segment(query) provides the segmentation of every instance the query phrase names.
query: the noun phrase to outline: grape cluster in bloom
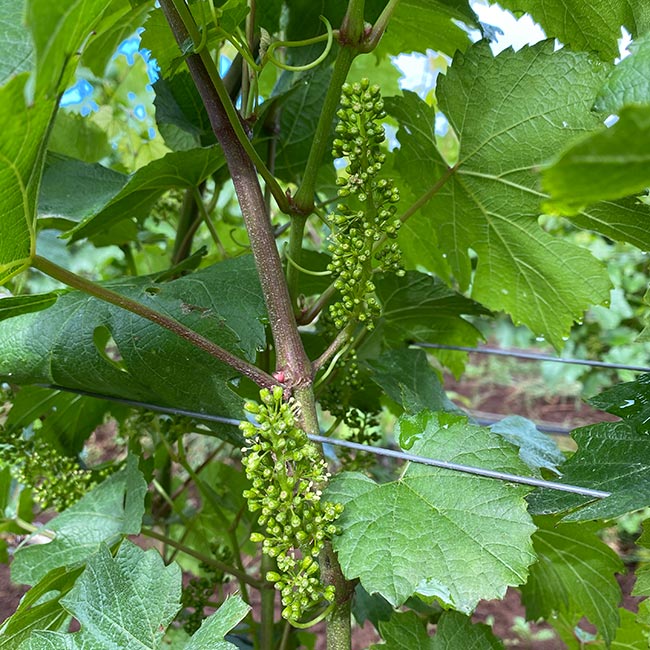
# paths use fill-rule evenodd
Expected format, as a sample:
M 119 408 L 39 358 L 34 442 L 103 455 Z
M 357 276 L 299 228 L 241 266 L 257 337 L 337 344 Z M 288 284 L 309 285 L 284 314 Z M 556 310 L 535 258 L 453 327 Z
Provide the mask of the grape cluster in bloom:
M 244 407 L 258 423 L 243 422 L 240 426 L 249 443 L 244 449 L 242 462 L 252 486 L 244 495 L 252 512 L 259 512 L 258 522 L 263 530 L 251 534 L 251 541 L 261 542 L 263 552 L 276 560 L 278 570 L 269 572 L 266 577 L 280 591 L 284 608 L 282 614 L 285 619 L 296 621 L 308 610 L 323 599 L 331 603 L 334 598 L 334 586 L 323 586 L 318 575 L 319 567 L 317 559 L 325 541 L 338 532 L 334 522 L 342 512 L 344 506 L 321 500 L 321 491 L 329 476 L 326 463 L 317 449 L 295 422 L 295 405 L 284 401 L 282 388 L 276 387 L 271 391 L 264 389 L 260 392 L 261 403 L 247 402 Z
M 338 205 L 332 217 L 333 230 L 329 247 L 333 257 L 328 267 L 336 278 L 334 283 L 342 298 L 329 308 L 337 328 L 341 328 L 351 321 L 356 321 L 372 328 L 372 318 L 378 314 L 379 307 L 374 296 L 375 287 L 371 279 L 373 270 L 394 271 L 401 273 L 399 248 L 395 241 L 375 250 L 384 236 L 394 240 L 402 222 L 395 216 L 399 193 L 392 180 L 378 177 L 386 158 L 380 147 L 385 138 L 381 120 L 386 116 L 379 86 L 371 84 L 365 79 L 358 83 L 343 85 L 333 150 L 334 158 L 347 158 L 346 174 L 337 179 L 339 197 L 346 198 L 346 202 Z

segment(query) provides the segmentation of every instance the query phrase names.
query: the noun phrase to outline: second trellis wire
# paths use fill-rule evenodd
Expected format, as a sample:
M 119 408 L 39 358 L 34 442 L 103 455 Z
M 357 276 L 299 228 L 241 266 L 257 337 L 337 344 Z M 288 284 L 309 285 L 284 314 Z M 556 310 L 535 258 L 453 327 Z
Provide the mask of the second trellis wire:
M 519 484 L 571 493 L 596 499 L 601 499 L 611 496 L 611 493 L 578 486 L 491 470 L 444 461 L 383 448 L 370 446 L 343 440 L 316 435 L 307 434 L 308 438 L 314 442 L 347 448 L 362 452 L 469 474 Z M 69 392 L 90 397 L 112 401 L 139 408 L 175 415 L 189 416 L 198 420 L 215 422 L 234 426 L 238 426 L 242 420 L 181 409 L 163 406 L 81 390 L 68 388 L 56 385 L 48 385 L 47 388 Z

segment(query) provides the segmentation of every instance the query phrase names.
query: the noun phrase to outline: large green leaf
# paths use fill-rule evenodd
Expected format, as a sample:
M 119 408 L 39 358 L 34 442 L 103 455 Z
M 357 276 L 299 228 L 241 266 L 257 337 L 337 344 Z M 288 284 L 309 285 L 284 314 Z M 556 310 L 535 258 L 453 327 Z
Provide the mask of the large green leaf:
M 0 322 L 0 376 L 19 384 L 44 383 L 213 413 L 240 415 L 242 402 L 228 387 L 227 382 L 237 375 L 233 370 L 169 331 L 134 314 L 79 292 L 71 292 L 60 297 L 54 306 L 45 311 L 27 314 Z M 176 319 L 225 348 L 250 360 L 254 360 L 257 349 L 265 343 L 264 323 L 265 310 L 258 279 L 252 257 L 247 256 L 226 261 L 170 282 L 158 283 L 151 277 L 133 278 L 106 284 L 112 289 Z
M 606 82 L 601 89 L 596 99 L 595 108 L 600 111 L 611 113 L 618 113 L 623 106 L 630 104 L 650 104 L 650 34 L 646 34 L 629 45 L 631 55 L 622 60 L 611 72 Z
M 31 36 L 25 28 L 24 21 L 25 2 L 21 0 L 4 1 L 0 7 L 0 31 L 3 48 L 3 55 L 0 59 L 0 85 L 3 85 L 13 77 L 23 72 L 30 71 L 33 63 L 33 48 Z
M 476 27 L 476 17 L 464 0 L 401 0 L 390 21 L 389 26 L 380 43 L 380 52 L 386 52 L 393 55 L 414 51 L 425 53 L 429 50 L 441 51 L 451 56 L 458 50 L 465 50 L 470 43 L 468 32 L 457 23 L 463 23 L 470 26 Z
M 529 580 L 520 588 L 528 619 L 550 618 L 554 612 L 561 612 L 577 624 L 584 615 L 595 625 L 608 644 L 614 638 L 619 622 L 618 606 L 622 596 L 615 574 L 623 571 L 623 564 L 618 555 L 597 536 L 599 525 L 579 524 L 559 524 L 551 518 L 541 518 L 537 523 L 539 528 L 533 536 L 533 545 L 539 560 L 530 569 Z
M 195 188 L 225 163 L 222 151 L 217 147 L 171 152 L 139 169 L 128 177 L 106 169 L 99 165 L 89 165 L 59 157 L 52 160 L 48 166 L 47 174 L 55 179 L 65 177 L 68 185 L 63 187 L 54 181 L 48 180 L 40 199 L 42 208 L 52 214 L 56 205 L 56 215 L 77 221 L 83 219 L 71 232 L 73 241 L 101 233 L 124 219 L 146 217 L 157 199 L 170 188 Z M 72 184 L 74 192 L 69 189 Z
M 465 55 L 457 54 L 446 76 L 439 81 L 437 93 L 439 105 L 460 138 L 459 163 L 449 168 L 437 151 L 431 121 L 434 112 L 412 92 L 386 102 L 389 111 L 400 123 L 397 166 L 417 196 L 430 195 L 415 222 L 423 225 L 423 236 L 433 226 L 451 269 L 462 291 L 472 283 L 472 297 L 492 309 L 502 309 L 560 348 L 573 320 L 578 319 L 589 305 L 605 301 L 609 295 L 606 270 L 585 250 L 549 235 L 537 224 L 540 198 L 535 169 L 565 144 L 567 136 L 591 131 L 600 125 L 599 118 L 590 111 L 597 88 L 601 85 L 608 68 L 584 55 L 562 50 L 554 53 L 551 41 L 514 52 L 509 49 L 494 58 L 485 42 L 474 45 Z M 477 255 L 475 276 L 469 248 Z
M 621 36 L 621 26 L 625 26 L 634 36 L 647 27 L 646 14 L 643 8 L 644 0 L 591 0 L 587 2 L 560 0 L 503 0 L 499 3 L 505 8 L 517 11 L 530 13 L 535 21 L 539 22 L 549 37 L 556 37 L 562 42 L 576 50 L 595 51 L 605 60 L 613 61 L 619 54 L 618 41 Z
M 36 59 L 35 74 L 36 96 L 43 95 L 52 99 L 68 85 L 77 66 L 79 50 L 91 34 L 96 34 L 98 25 L 109 12 L 118 11 L 128 4 L 127 0 L 61 0 L 54 2 L 47 0 L 27 0 L 26 17 L 33 39 Z
M 572 215 L 587 205 L 603 200 L 616 199 L 644 191 L 650 184 L 650 105 L 640 106 L 626 106 L 620 112 L 620 120 L 610 128 L 605 128 L 571 146 L 562 153 L 542 172 L 542 186 L 552 198 L 545 203 L 546 210 Z M 645 216 L 646 222 L 650 213 L 646 210 Z
M 34 253 L 36 204 L 42 164 L 45 151 L 45 134 L 55 110 L 54 102 L 40 99 L 30 106 L 26 106 L 24 92 L 28 74 L 24 73 L 15 77 L 0 89 L 0 165 L 0 285 L 27 266 Z
M 181 584 L 181 571 L 177 564 L 165 565 L 157 550 L 152 549 L 145 551 L 129 542 L 124 542 L 114 558 L 105 544 L 98 546 L 96 553 L 89 559 L 87 568 L 74 587 L 61 601 L 64 606 L 80 623 L 81 631 L 69 634 L 53 631 L 34 631 L 26 641 L 21 644 L 19 650 L 138 650 L 156 650 L 168 626 L 180 608 Z
M 332 541 L 347 579 L 359 578 L 366 591 L 379 593 L 396 607 L 415 593 L 423 593 L 464 612 L 470 613 L 479 600 L 503 597 L 507 586 L 525 583 L 528 565 L 534 560 L 530 538 L 534 527 L 526 511 L 524 496 L 528 488 L 412 463 L 398 480 L 381 485 L 359 473 L 343 473 L 336 477 L 328 490 L 328 499 L 346 505 L 339 522 L 343 532 Z M 487 429 L 471 425 L 461 416 L 424 411 L 413 417 L 401 417 L 397 435 L 419 435 L 410 451 L 415 454 L 492 469 L 525 474 L 529 471 L 518 457 L 516 449 Z
M 602 393 L 589 401 L 595 406 L 625 419 L 617 422 L 604 422 L 577 429 L 571 433 L 579 448 L 572 457 L 560 467 L 563 482 L 610 492 L 610 497 L 590 503 L 589 498 L 548 490 L 537 491 L 529 496 L 532 511 L 541 514 L 549 514 L 569 511 L 584 506 L 567 515 L 564 520 L 589 520 L 615 517 L 647 506 L 650 502 L 650 440 L 648 396 L 649 375 L 642 375 L 638 380 L 619 385 Z
M 129 457 L 126 467 L 111 476 L 85 495 L 77 502 L 46 524 L 45 530 L 54 536 L 51 542 L 23 546 L 16 552 L 11 568 L 12 580 L 18 583 L 37 584 L 48 572 L 60 567 L 73 567 L 83 563 L 98 550 L 101 544 L 113 544 L 126 534 L 139 534 L 144 510 L 144 499 L 147 486 L 138 468 L 135 457 Z

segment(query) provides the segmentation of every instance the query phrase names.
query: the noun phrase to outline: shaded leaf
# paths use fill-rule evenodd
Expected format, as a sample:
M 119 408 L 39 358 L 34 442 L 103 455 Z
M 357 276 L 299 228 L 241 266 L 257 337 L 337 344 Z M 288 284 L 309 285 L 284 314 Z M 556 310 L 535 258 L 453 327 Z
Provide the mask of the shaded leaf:
M 588 2 L 566 2 L 566 0 L 503 0 L 500 6 L 514 11 L 530 13 L 535 21 L 540 23 L 548 37 L 555 37 L 575 50 L 595 51 L 605 60 L 613 61 L 619 54 L 618 40 L 621 36 L 620 26 L 625 26 L 633 36 L 646 26 L 641 11 L 642 2 L 631 0 L 592 0 Z M 639 5 L 638 11 L 634 5 Z
M 381 307 L 381 318 L 378 324 L 388 345 L 392 347 L 407 342 L 430 342 L 463 345 L 474 345 L 483 336 L 474 326 L 462 317 L 462 315 L 485 315 L 489 313 L 484 307 L 448 288 L 444 283 L 428 274 L 408 270 L 403 277 L 392 274 L 384 274 L 375 281 L 376 291 Z
M 166 567 L 157 550 L 151 549 L 146 551 L 125 540 L 114 558 L 105 544 L 99 546 L 96 553 L 90 558 L 86 569 L 74 587 L 61 601 L 65 608 L 79 621 L 81 628 L 78 632 L 68 633 L 49 631 L 34 631 L 18 650 L 101 650 L 129 648 L 129 650 L 156 650 L 166 629 L 180 608 L 181 584 L 181 572 L 177 563 Z
M 112 151 L 106 132 L 101 129 L 87 118 L 78 114 L 62 110 L 57 113 L 48 144 L 48 152 L 62 154 L 89 163 L 94 163 L 110 155 Z
M 438 376 L 431 366 L 424 351 L 412 349 L 388 350 L 376 358 L 365 360 L 364 364 L 369 368 L 369 376 L 393 401 L 402 406 L 407 413 L 414 414 L 422 410 L 439 411 L 459 411 L 446 395 Z
M 528 489 L 509 484 L 411 463 L 399 480 L 380 485 L 359 473 L 343 473 L 335 478 L 328 489 L 328 499 L 346 505 L 339 522 L 343 532 L 332 540 L 344 573 L 348 579 L 358 578 L 369 593 L 379 593 L 396 607 L 415 593 L 423 593 L 464 612 L 470 612 L 481 598 L 502 598 L 508 585 L 520 584 L 526 580 L 528 566 L 534 559 L 530 537 L 534 528 L 526 512 L 524 497 Z M 525 474 L 527 470 L 513 447 L 486 429 L 469 424 L 458 416 L 423 411 L 414 417 L 402 417 L 398 424 L 398 439 L 408 429 L 420 435 L 410 451 L 415 454 L 487 468 Z
M 57 303 L 47 311 L 28 314 L 0 322 L 0 376 L 19 384 L 38 383 L 92 391 L 103 394 L 225 415 L 240 416 L 241 400 L 228 387 L 227 382 L 237 375 L 233 370 L 169 331 L 139 316 L 74 290 L 58 298 Z M 251 256 L 229 260 L 167 283 L 157 283 L 149 277 L 130 278 L 106 284 L 112 289 L 174 318 L 232 352 L 253 361 L 258 347 L 265 344 L 264 324 L 265 310 L 257 273 Z
M 401 122 L 398 135 L 401 145 L 396 164 L 416 196 L 432 195 L 421 209 L 420 222 L 431 223 L 437 234 L 437 243 L 447 254 L 446 260 L 462 291 L 468 288 L 472 279 L 472 297 L 492 309 L 502 309 L 559 348 L 572 323 L 589 305 L 607 300 L 609 282 L 605 269 L 585 250 L 549 235 L 537 225 L 540 197 L 534 170 L 566 142 L 567 135 L 587 132 L 599 127 L 598 117 L 591 112 L 594 96 L 606 73 L 606 66 L 594 63 L 588 56 L 563 50 L 554 53 L 551 41 L 514 52 L 508 49 L 495 58 L 484 41 L 457 55 L 446 76 L 439 80 L 437 92 L 440 107 L 459 136 L 459 163 L 449 168 L 436 149 L 432 125 L 433 111 L 412 92 L 386 102 L 388 111 Z M 470 248 L 478 257 L 474 277 Z
M 542 186 L 552 197 L 545 203 L 545 210 L 571 215 L 588 205 L 599 201 L 615 199 L 643 192 L 650 183 L 650 105 L 644 106 L 628 106 L 621 109 L 619 121 L 610 128 L 605 128 L 571 146 L 562 153 L 542 172 Z M 644 217 L 646 221 L 650 212 L 646 209 Z
M 24 314 L 40 311 L 52 306 L 56 301 L 60 292 L 52 292 L 45 294 L 40 294 L 24 295 L 4 298 L 0 299 L 0 320 L 11 318 Z
M 482 624 L 473 624 L 470 618 L 457 612 L 445 612 L 441 616 L 434 639 L 432 650 L 455 650 L 461 647 L 465 650 L 503 650 L 503 644 L 493 634 L 489 626 Z
M 551 618 L 554 612 L 562 612 L 576 625 L 584 615 L 595 626 L 608 644 L 614 639 L 619 622 L 618 606 L 622 596 L 615 574 L 623 571 L 624 566 L 619 557 L 597 536 L 600 525 L 578 524 L 557 524 L 552 518 L 543 518 L 536 522 L 540 526 L 533 536 L 533 545 L 539 560 L 530 567 L 530 574 L 527 583 L 520 588 L 528 619 Z
M 537 470 L 543 468 L 559 473 L 557 467 L 565 461 L 565 457 L 552 437 L 538 430 L 533 422 L 523 417 L 516 415 L 512 415 L 504 418 L 490 427 L 493 432 L 503 437 L 520 449 L 520 458 L 532 469 Z
M 86 201 L 91 203 L 84 208 L 86 212 L 93 215 L 85 219 L 70 231 L 73 241 L 95 235 L 106 230 L 120 221 L 130 218 L 143 218 L 147 216 L 158 198 L 166 191 L 172 188 L 194 188 L 225 164 L 223 153 L 219 147 L 193 149 L 186 151 L 171 152 L 139 169 L 128 177 L 126 184 L 105 203 L 101 208 L 97 209 L 97 199 L 86 196 Z M 117 176 L 111 177 L 110 188 L 102 184 L 108 175 L 98 170 L 82 172 L 81 166 L 78 162 L 74 169 L 68 172 L 68 182 L 79 181 L 76 190 L 79 194 L 91 194 L 99 190 L 107 196 L 113 186 L 118 185 Z M 81 200 L 78 196 L 72 203 L 79 214 Z M 96 180 L 100 176 L 102 182 L 98 189 Z M 79 170 L 72 179 L 69 172 Z
M 412 650 L 434 650 L 434 639 L 429 636 L 426 627 L 426 623 L 412 611 L 394 612 L 388 621 L 379 621 L 379 631 L 384 643 L 374 644 L 367 650 L 401 650 L 405 648 Z

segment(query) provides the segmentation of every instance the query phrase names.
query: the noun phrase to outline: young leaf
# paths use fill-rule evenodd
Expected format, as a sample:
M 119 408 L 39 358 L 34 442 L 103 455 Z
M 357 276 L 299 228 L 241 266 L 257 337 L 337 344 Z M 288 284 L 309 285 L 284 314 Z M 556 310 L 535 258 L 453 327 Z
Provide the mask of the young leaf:
M 74 290 L 61 296 L 55 305 L 45 312 L 27 314 L 0 322 L 0 375 L 20 384 L 41 383 L 93 391 L 105 394 L 221 414 L 240 414 L 241 400 L 227 388 L 227 382 L 236 375 L 233 370 L 167 330 L 134 314 Z M 166 283 L 157 283 L 150 277 L 131 278 L 109 284 L 111 288 L 173 317 L 227 349 L 252 361 L 265 340 L 263 320 L 265 311 L 256 270 L 251 257 L 239 257 Z
M 81 628 L 79 632 L 67 633 L 52 631 L 34 631 L 18 650 L 101 650 L 129 648 L 129 650 L 157 650 L 166 628 L 171 622 L 180 608 L 181 584 L 181 571 L 177 564 L 165 566 L 158 552 L 153 549 L 146 551 L 125 540 L 114 558 L 105 544 L 98 545 L 96 552 L 89 560 L 86 569 L 73 588 L 61 601 L 65 608 L 79 621 Z
M 205 619 L 199 630 L 192 636 L 190 641 L 183 650 L 236 650 L 237 646 L 228 642 L 224 641 L 224 636 L 241 621 L 251 608 L 238 596 L 227 598 L 214 614 Z
M 552 518 L 540 518 L 537 522 L 539 528 L 533 536 L 533 545 L 539 560 L 531 566 L 528 582 L 520 588 L 528 619 L 550 618 L 554 612 L 561 612 L 576 625 L 584 615 L 594 624 L 608 644 L 614 639 L 619 622 L 618 606 L 622 596 L 615 574 L 624 570 L 623 564 L 618 556 L 597 535 L 599 525 L 579 524 L 557 524 Z
M 126 467 L 111 476 L 46 525 L 45 529 L 54 534 L 54 539 L 48 543 L 23 546 L 17 550 L 11 568 L 12 581 L 33 585 L 55 568 L 76 566 L 83 563 L 103 544 L 113 544 L 126 534 L 139 534 L 144 508 L 145 482 L 137 467 L 137 460 L 130 456 Z
M 542 186 L 552 196 L 544 205 L 549 212 L 571 215 L 588 205 L 599 201 L 616 199 L 644 191 L 650 183 L 650 153 L 650 105 L 640 106 L 626 106 L 620 112 L 620 120 L 610 128 L 605 128 L 571 146 L 562 153 L 542 172 Z
M 327 499 L 346 504 L 339 522 L 343 532 L 332 541 L 347 579 L 358 578 L 369 593 L 378 592 L 397 607 L 415 593 L 423 593 L 463 612 L 470 613 L 480 599 L 502 597 L 508 585 L 520 584 L 526 580 L 528 566 L 534 559 L 530 538 L 534 527 L 526 511 L 524 498 L 527 488 L 441 469 L 412 464 L 397 481 L 381 485 L 358 473 L 345 473 L 336 477 L 328 490 Z M 418 434 L 410 453 L 487 468 L 526 474 L 528 470 L 513 447 L 484 428 L 468 424 L 463 418 L 424 411 L 412 417 L 403 416 L 398 423 L 398 435 Z
M 521 416 L 513 415 L 504 418 L 490 427 L 492 431 L 520 448 L 520 458 L 532 469 L 537 470 L 543 468 L 559 473 L 557 467 L 564 462 L 565 458 L 553 438 L 539 431 L 533 422 Z
M 473 267 L 468 250 L 473 249 L 478 257 L 471 296 L 491 309 L 503 309 L 560 348 L 572 322 L 591 304 L 602 302 L 609 296 L 609 282 L 605 270 L 587 251 L 546 234 L 538 224 L 540 194 L 534 170 L 561 147 L 569 134 L 588 132 L 600 126 L 598 117 L 590 111 L 594 96 L 604 78 L 607 67 L 595 64 L 588 56 L 563 50 L 554 53 L 551 41 L 515 52 L 507 50 L 495 58 L 484 41 L 456 56 L 446 76 L 439 81 L 437 93 L 440 107 L 458 135 L 460 143 L 459 163 L 450 168 L 437 152 L 431 123 L 432 111 L 413 92 L 387 102 L 388 111 L 400 121 L 397 166 L 417 196 L 431 195 L 416 220 L 427 231 L 433 227 L 452 271 L 462 291 L 469 286 Z
M 618 40 L 621 35 L 620 27 L 624 26 L 635 36 L 647 26 L 643 18 L 641 6 L 636 10 L 635 3 L 628 0 L 591 0 L 587 2 L 567 2 L 563 0 L 503 0 L 500 4 L 505 8 L 513 11 L 530 13 L 534 20 L 539 22 L 549 37 L 556 37 L 564 44 L 575 50 L 595 51 L 605 60 L 612 61 L 619 55 Z
M 631 55 L 622 60 L 612 71 L 597 96 L 594 108 L 599 111 L 609 113 L 618 113 L 623 106 L 631 104 L 650 104 L 650 34 L 646 34 L 632 42 L 629 46 Z

